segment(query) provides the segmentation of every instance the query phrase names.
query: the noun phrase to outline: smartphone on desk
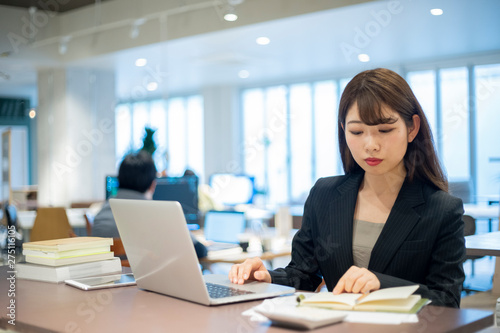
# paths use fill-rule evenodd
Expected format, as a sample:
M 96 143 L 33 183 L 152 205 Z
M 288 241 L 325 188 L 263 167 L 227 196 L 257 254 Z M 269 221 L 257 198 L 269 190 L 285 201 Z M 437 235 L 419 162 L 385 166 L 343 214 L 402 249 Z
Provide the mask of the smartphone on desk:
M 65 280 L 65 283 L 71 286 L 84 290 L 90 290 L 119 287 L 136 285 L 135 279 L 132 273 L 126 274 L 120 274 L 100 276 L 68 280 Z

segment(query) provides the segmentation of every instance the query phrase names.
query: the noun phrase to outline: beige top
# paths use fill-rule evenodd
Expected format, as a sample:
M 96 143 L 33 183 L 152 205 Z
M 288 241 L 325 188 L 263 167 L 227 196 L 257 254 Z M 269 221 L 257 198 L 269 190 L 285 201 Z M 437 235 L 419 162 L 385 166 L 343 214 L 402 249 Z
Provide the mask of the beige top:
M 353 253 L 354 265 L 359 267 L 368 268 L 369 263 L 372 250 L 385 224 L 386 223 L 376 223 L 359 220 L 355 219 L 353 227 Z

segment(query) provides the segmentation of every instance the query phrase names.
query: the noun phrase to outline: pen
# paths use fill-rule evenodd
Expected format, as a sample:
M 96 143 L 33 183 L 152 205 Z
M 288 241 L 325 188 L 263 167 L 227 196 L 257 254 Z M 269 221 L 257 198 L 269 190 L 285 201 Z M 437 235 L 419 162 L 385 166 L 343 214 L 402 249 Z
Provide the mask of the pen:
M 368 295 L 369 295 L 370 291 L 366 291 L 368 292 L 364 292 L 359 298 L 355 300 L 355 304 L 357 304 Z

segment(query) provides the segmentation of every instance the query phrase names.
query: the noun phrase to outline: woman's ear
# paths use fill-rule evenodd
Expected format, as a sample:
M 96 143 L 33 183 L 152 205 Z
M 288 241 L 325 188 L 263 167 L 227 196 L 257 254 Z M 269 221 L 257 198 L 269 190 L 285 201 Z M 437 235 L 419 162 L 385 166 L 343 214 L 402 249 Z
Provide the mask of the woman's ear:
M 408 142 L 412 142 L 414 140 L 418 133 L 420 128 L 420 118 L 418 115 L 414 115 L 412 116 L 413 124 L 409 129 L 408 134 Z

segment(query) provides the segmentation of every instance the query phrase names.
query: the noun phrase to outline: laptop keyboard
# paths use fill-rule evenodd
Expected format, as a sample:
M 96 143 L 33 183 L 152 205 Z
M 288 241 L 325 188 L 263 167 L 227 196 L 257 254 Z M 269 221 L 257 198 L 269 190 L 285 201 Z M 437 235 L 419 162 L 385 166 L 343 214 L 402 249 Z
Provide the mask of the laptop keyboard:
M 211 283 L 206 283 L 207 288 L 210 298 L 220 298 L 234 296 L 249 294 L 253 294 L 254 292 L 247 291 L 234 288 L 222 285 L 215 284 Z

